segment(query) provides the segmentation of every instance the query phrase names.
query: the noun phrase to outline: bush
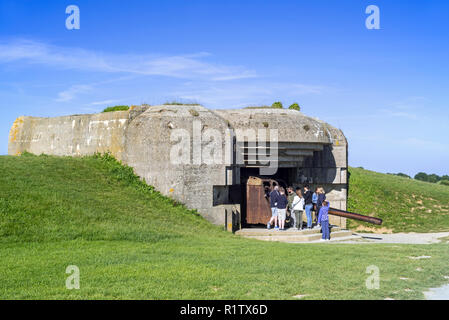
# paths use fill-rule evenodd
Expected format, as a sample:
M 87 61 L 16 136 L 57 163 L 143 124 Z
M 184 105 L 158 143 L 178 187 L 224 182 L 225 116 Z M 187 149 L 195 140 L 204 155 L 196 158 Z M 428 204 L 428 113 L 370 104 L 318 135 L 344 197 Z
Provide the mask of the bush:
M 440 181 L 441 179 L 438 175 L 434 174 L 430 174 L 429 176 L 428 174 L 428 181 L 432 183 L 436 183 Z
M 121 111 L 125 111 L 129 110 L 129 106 L 125 105 L 117 105 L 119 106 L 108 107 L 103 110 L 103 112 L 108 112 Z
M 289 108 L 290 109 L 299 111 L 301 110 L 300 106 L 296 103 L 294 103 L 290 105 Z
M 439 183 L 439 184 L 447 186 L 449 186 L 449 180 L 441 180 Z
M 428 180 L 428 176 L 427 174 L 423 172 L 420 172 L 414 176 L 414 179 L 427 182 Z
M 414 179 L 427 182 L 433 183 L 437 183 L 441 180 L 446 180 L 447 175 L 441 177 L 436 174 L 427 174 L 423 172 L 419 172 L 419 173 L 415 175 Z
M 278 102 L 274 102 L 271 107 L 273 108 L 277 108 L 282 109 L 283 107 L 283 106 L 282 102 L 276 101 Z
M 168 101 L 163 104 L 163 105 L 167 105 L 184 106 L 202 106 L 201 104 L 194 101 L 190 102 L 184 102 L 175 100 L 173 101 Z

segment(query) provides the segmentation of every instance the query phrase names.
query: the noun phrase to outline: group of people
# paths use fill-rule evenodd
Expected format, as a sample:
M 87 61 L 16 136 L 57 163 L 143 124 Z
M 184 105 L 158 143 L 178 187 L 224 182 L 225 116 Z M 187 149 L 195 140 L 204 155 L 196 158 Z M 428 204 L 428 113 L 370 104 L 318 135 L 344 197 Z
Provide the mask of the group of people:
M 294 191 L 293 187 L 288 187 L 286 191 L 283 187 L 275 186 L 269 195 L 272 216 L 270 220 L 267 224 L 267 228 L 271 229 L 273 225 L 275 230 L 285 231 L 285 224 L 289 214 L 290 227 L 297 230 L 303 230 L 303 224 L 302 217 L 305 210 L 307 220 L 306 223 L 308 230 L 314 227 L 321 227 L 322 233 L 322 240 L 330 240 L 329 223 L 328 211 L 330 205 L 326 198 L 325 190 L 321 187 L 317 187 L 313 193 L 307 185 L 302 189 L 298 187 Z

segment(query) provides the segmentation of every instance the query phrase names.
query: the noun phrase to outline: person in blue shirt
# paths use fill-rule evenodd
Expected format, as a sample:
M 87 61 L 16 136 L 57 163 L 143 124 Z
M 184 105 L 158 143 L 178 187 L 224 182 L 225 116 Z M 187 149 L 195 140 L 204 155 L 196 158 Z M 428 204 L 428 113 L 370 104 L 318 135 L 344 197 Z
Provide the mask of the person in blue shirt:
M 315 191 L 312 196 L 313 211 L 315 212 L 315 223 L 318 223 L 318 214 L 319 212 L 317 210 L 318 191 L 318 186 L 316 189 L 315 187 Z
M 318 226 L 320 223 L 318 220 L 318 216 L 321 208 L 322 206 L 323 201 L 327 200 L 326 199 L 326 195 L 324 189 L 321 187 L 320 186 L 317 190 L 317 202 L 316 207 L 317 205 L 316 213 L 317 217 L 317 221 L 316 222 Z
M 318 223 L 321 224 L 322 237 L 322 241 L 330 240 L 329 220 L 328 213 L 330 205 L 326 200 L 322 202 L 322 205 L 319 212 L 318 219 Z
M 275 229 L 278 230 L 278 221 L 277 204 L 279 196 L 280 196 L 279 191 L 279 187 L 277 186 L 276 185 L 269 195 L 270 199 L 270 205 L 272 213 L 272 216 L 270 220 L 267 224 L 267 229 L 271 229 L 271 226 L 274 221 L 275 227 Z

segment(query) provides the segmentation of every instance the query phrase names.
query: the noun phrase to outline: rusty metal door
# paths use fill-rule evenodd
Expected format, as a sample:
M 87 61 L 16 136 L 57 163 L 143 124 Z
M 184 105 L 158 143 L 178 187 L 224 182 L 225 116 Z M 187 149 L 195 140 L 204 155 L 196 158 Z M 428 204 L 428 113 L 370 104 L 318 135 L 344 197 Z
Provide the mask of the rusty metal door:
M 273 189 L 275 185 L 279 185 L 277 181 L 272 179 L 263 179 L 256 177 L 249 177 L 247 182 L 246 191 L 246 224 L 266 224 L 271 217 L 271 212 L 269 194 Z

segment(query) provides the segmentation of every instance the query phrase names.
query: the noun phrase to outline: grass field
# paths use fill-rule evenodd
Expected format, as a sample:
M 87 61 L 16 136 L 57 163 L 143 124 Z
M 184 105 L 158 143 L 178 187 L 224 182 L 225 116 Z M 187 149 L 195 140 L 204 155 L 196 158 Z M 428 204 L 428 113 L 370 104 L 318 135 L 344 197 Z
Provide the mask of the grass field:
M 131 169 L 123 167 L 109 157 L 64 158 L 25 155 L 18 157 L 0 156 L 0 299 L 269 299 L 292 299 L 298 295 L 305 295 L 303 299 L 414 299 L 423 298 L 422 290 L 447 283 L 449 253 L 448 244 L 423 245 L 297 244 L 270 243 L 240 238 L 210 224 L 193 211 L 189 210 L 156 192 L 134 176 Z M 65 272 L 68 265 L 77 265 L 80 270 L 80 290 L 68 290 L 65 286 L 67 276 Z M 380 290 L 368 290 L 364 284 L 367 278 L 366 267 L 376 265 L 380 271 Z M 411 259 L 423 255 L 431 257 L 427 259 Z
M 409 179 L 393 175 L 383 174 L 358 168 L 350 168 L 350 184 L 348 202 L 348 210 L 363 214 L 375 216 L 383 219 L 383 224 L 378 229 L 396 232 L 436 232 L 449 231 L 449 186 Z M 371 225 L 348 219 L 348 228 L 355 229 L 359 226 L 373 228 Z

